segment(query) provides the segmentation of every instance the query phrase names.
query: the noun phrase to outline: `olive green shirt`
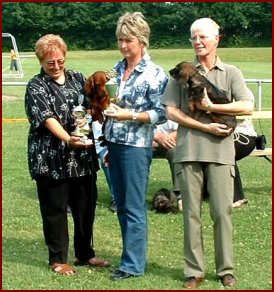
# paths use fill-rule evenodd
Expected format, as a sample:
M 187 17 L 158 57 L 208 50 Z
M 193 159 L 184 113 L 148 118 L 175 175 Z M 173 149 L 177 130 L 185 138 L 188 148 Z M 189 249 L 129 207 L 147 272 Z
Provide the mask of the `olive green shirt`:
M 178 129 L 176 150 L 175 148 L 174 162 L 190 162 L 195 161 L 235 165 L 235 152 L 233 134 L 229 136 L 225 137 L 216 136 L 212 134 L 201 131 L 197 129 L 190 128 L 179 125 Z M 247 87 L 242 74 L 240 70 L 234 66 L 222 63 L 218 56 L 215 65 L 207 74 L 197 58 L 193 62 L 201 74 L 205 76 L 206 78 L 223 92 L 227 98 L 228 102 L 244 100 L 252 100 L 250 93 Z M 188 108 L 188 85 L 179 84 L 176 80 L 171 77 L 162 97 L 162 102 L 164 105 L 173 106 L 180 109 L 181 111 L 200 122 L 209 124 L 213 122 L 210 115 L 204 111 L 195 110 L 194 112 L 190 112 Z

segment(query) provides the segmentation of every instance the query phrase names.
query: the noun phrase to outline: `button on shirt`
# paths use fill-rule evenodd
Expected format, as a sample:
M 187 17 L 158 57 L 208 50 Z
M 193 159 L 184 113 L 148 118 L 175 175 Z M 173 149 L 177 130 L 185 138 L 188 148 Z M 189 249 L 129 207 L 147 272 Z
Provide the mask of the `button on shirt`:
M 168 77 L 161 67 L 152 62 L 149 55 L 145 54 L 143 58 L 129 77 L 124 86 L 123 90 L 119 92 L 119 99 L 117 104 L 122 108 L 126 109 L 132 112 L 147 112 L 150 117 L 150 123 L 144 123 L 133 120 L 120 121 L 110 118 L 107 121 L 105 131 L 105 136 L 108 141 L 115 143 L 128 145 L 138 147 L 152 147 L 153 136 L 155 125 L 164 123 L 166 120 L 166 111 L 160 100 L 168 81 Z M 126 68 L 126 60 L 124 59 L 115 66 L 117 73 L 117 84 L 120 85 Z

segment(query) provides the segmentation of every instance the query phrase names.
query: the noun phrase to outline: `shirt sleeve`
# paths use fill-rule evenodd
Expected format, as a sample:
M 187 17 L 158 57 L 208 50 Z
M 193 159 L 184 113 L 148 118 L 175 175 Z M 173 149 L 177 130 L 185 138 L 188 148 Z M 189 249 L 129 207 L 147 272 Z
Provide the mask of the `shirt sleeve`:
M 37 128 L 41 126 L 48 118 L 56 118 L 52 110 L 48 101 L 52 97 L 47 93 L 46 89 L 46 84 L 42 80 L 36 77 L 29 81 L 26 89 L 25 98 L 25 109 L 27 117 L 32 127 Z
M 168 77 L 163 70 L 159 70 L 155 77 L 155 80 L 150 87 L 149 94 L 149 98 L 151 103 L 154 105 L 151 110 L 149 110 L 145 111 L 149 114 L 151 123 L 154 124 L 161 124 L 165 122 L 166 122 L 166 112 L 165 108 L 161 103 L 161 97 L 163 94 L 165 89 L 168 82 Z
M 170 77 L 170 78 L 163 94 L 161 98 L 161 100 L 162 104 L 175 107 L 180 108 L 180 86 L 176 80 L 174 78 Z

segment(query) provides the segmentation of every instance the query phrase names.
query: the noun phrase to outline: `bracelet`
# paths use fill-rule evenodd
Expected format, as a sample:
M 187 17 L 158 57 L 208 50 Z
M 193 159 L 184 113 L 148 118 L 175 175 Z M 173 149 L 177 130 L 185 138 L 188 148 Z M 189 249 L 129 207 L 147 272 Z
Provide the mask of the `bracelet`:
M 137 118 L 137 114 L 138 113 L 134 112 L 132 114 L 132 120 L 136 120 Z

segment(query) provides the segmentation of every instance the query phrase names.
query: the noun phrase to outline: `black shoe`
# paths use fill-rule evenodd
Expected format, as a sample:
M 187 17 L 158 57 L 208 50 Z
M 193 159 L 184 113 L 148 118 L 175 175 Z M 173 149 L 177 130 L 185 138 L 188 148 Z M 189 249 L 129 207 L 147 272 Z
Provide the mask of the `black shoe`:
M 117 207 L 115 201 L 113 201 L 115 200 L 111 201 L 109 208 L 108 207 L 109 211 L 110 211 L 114 213 L 117 213 Z
M 122 271 L 117 269 L 117 270 L 114 271 L 111 277 L 113 281 L 121 280 L 126 279 L 132 277 L 136 276 L 135 275 L 128 273 Z

